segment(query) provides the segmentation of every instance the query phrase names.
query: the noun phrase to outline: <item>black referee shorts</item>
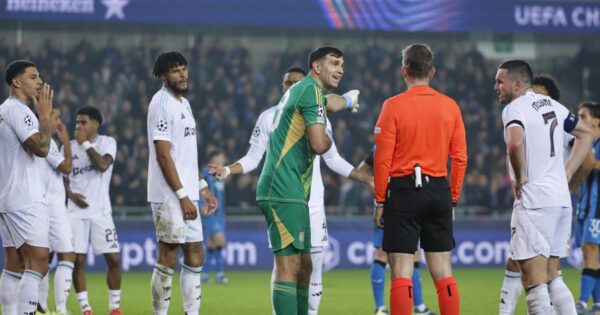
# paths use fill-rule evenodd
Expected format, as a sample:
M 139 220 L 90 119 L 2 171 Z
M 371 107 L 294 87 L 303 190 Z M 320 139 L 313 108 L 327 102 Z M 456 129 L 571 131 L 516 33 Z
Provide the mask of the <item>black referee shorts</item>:
M 422 248 L 427 252 L 443 252 L 452 250 L 455 246 L 453 234 L 452 207 L 450 188 L 445 177 L 429 177 L 423 176 L 423 187 L 416 189 L 414 177 L 410 175 L 391 179 L 388 185 L 388 195 L 384 207 L 384 225 L 383 248 L 385 252 L 413 254 L 417 249 L 417 245 L 420 238 Z

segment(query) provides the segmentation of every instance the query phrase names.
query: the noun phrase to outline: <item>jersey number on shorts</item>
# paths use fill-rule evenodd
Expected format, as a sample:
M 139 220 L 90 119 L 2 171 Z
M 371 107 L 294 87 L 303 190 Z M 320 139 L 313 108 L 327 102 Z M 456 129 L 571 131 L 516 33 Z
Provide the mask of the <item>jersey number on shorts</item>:
M 552 111 L 542 115 L 544 120 L 544 123 L 547 125 L 549 121 L 551 121 L 550 126 L 550 137 L 551 149 L 550 156 L 553 157 L 555 156 L 554 134 L 554 132 L 558 124 L 556 115 L 554 111 Z
M 106 235 L 106 242 L 109 243 L 118 241 L 117 235 L 116 232 L 116 228 L 114 229 L 106 229 L 105 231 Z

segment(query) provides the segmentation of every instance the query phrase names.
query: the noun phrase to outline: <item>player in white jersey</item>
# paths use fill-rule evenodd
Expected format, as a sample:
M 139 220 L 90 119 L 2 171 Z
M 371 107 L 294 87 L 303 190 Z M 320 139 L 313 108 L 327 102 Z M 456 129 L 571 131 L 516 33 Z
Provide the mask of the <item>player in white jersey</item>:
M 551 314 L 555 310 L 560 314 L 576 314 L 574 299 L 561 277 L 557 277 L 557 265 L 568 253 L 568 243 L 570 235 L 571 205 L 568 182 L 589 151 L 593 137 L 590 129 L 562 105 L 548 97 L 532 92 L 531 85 L 533 75 L 530 67 L 526 62 L 519 60 L 511 60 L 501 64 L 498 69 L 494 88 L 498 95 L 501 103 L 506 105 L 502 114 L 509 165 L 509 169 L 515 199 L 511 221 L 511 238 L 510 249 L 512 259 L 518 262 L 525 291 L 528 311 L 530 315 Z M 563 141 L 562 130 L 574 135 L 576 139 L 571 156 L 565 165 L 563 161 Z
M 40 173 L 45 182 L 45 191 L 48 208 L 50 228 L 49 235 L 50 251 L 59 257 L 54 279 L 55 304 L 56 314 L 66 314 L 66 305 L 72 281 L 75 257 L 71 223 L 65 203 L 66 195 L 62 177 L 69 174 L 72 170 L 71 144 L 66 126 L 60 122 L 60 110 L 54 107 L 51 117 L 57 125 L 57 137 L 63 145 L 62 154 L 53 138 L 48 155 L 45 159 L 39 159 Z M 38 311 L 45 314 L 48 310 L 47 303 L 49 284 L 49 272 L 43 278 L 38 301 Z M 51 261 L 53 255 L 51 255 L 49 261 Z
M 202 267 L 204 259 L 202 225 L 196 202 L 202 197 L 207 207 L 203 209 L 204 215 L 211 215 L 216 209 L 217 201 L 208 188 L 205 180 L 199 180 L 196 125 L 189 102 L 182 94 L 188 91 L 188 77 L 187 60 L 180 52 L 171 51 L 161 53 L 156 57 L 153 68 L 153 75 L 163 82 L 162 88 L 153 96 L 148 109 L 147 130 L 149 149 L 148 184 L 148 200 L 152 209 L 158 243 L 158 254 L 151 281 L 152 302 L 155 315 L 167 315 L 169 307 L 173 274 L 176 267 L 180 248 L 183 253 L 183 262 L 180 283 L 185 315 L 199 314 L 201 300 L 201 283 Z
M 521 279 L 519 269 L 517 262 L 509 258 L 506 264 L 505 274 L 501 291 L 499 305 L 500 315 L 512 315 L 522 291 Z M 556 101 L 560 101 L 560 90 L 556 81 L 553 77 L 547 74 L 538 74 L 533 77 L 531 87 L 533 92 L 539 94 L 547 96 Z M 595 159 L 590 152 L 580 167 L 569 182 L 569 187 L 572 194 L 576 191 L 590 171 Z M 567 132 L 562 132 L 563 136 L 563 161 L 566 162 L 570 157 L 575 137 Z M 557 276 L 561 278 L 562 272 L 560 269 L 560 264 L 558 264 Z
M 109 309 L 110 315 L 120 315 L 121 276 L 120 263 L 120 248 L 114 223 L 112 217 L 112 211 L 109 193 L 109 189 L 117 147 L 115 139 L 109 136 L 97 134 L 103 120 L 102 115 L 98 109 L 90 106 L 80 108 L 77 112 L 76 120 L 75 139 L 71 140 L 72 158 L 72 169 L 65 181 L 66 194 L 68 198 L 67 207 L 73 231 L 74 245 L 76 256 L 75 266 L 73 274 L 73 283 L 81 311 L 85 315 L 91 315 L 92 311 L 86 287 L 85 272 L 86 259 L 90 243 L 95 254 L 103 254 L 108 268 L 107 277 Z
M 328 239 L 324 203 L 324 188 L 320 170 L 320 157 L 314 158 L 310 197 L 308 204 L 310 217 L 311 235 L 311 258 L 313 267 L 311 275 L 309 290 L 309 314 L 317 314 L 322 294 L 322 283 L 323 249 L 328 243 Z M 273 124 L 273 117 L 277 106 L 273 106 L 260 114 L 249 142 L 250 146 L 248 153 L 234 164 L 225 167 L 208 164 L 210 172 L 223 179 L 232 174 L 244 174 L 256 169 L 266 151 Z M 340 156 L 334 143 L 331 148 L 322 156 L 328 167 L 338 174 L 372 186 L 372 177 L 364 173 L 357 172 L 354 167 Z M 356 111 L 358 107 L 358 90 L 352 90 L 343 96 L 333 95 L 327 95 L 327 111 L 337 111 L 343 108 L 347 108 L 352 111 Z M 306 73 L 302 68 L 293 67 L 286 70 L 283 78 L 282 89 L 284 94 L 292 85 L 306 77 Z M 331 123 L 327 122 L 327 134 L 332 135 Z
M 43 180 L 38 171 L 37 157 L 47 157 L 50 147 L 50 138 L 57 125 L 50 119 L 53 93 L 49 85 L 43 83 L 35 66 L 32 62 L 24 60 L 16 60 L 7 65 L 5 72 L 5 80 L 10 89 L 10 96 L 0 107 L 0 235 L 4 249 L 4 267 L 0 281 L 0 301 L 2 305 L 2 314 L 8 315 L 25 314 L 32 314 L 36 311 L 41 280 L 48 270 L 49 241 L 48 236 L 48 215 L 44 193 Z M 28 106 L 29 101 L 34 104 L 39 120 Z

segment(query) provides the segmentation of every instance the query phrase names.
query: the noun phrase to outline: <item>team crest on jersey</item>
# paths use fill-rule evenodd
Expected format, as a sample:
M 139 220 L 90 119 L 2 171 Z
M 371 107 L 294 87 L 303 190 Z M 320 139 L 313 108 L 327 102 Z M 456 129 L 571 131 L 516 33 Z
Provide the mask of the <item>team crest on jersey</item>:
M 255 127 L 252 133 L 252 136 L 255 137 L 259 137 L 261 132 L 259 127 L 257 127 L 259 126 Z M 1 123 L 1 119 L 0 121 Z
M 168 126 L 167 122 L 165 120 L 161 120 L 157 122 L 156 129 L 159 131 L 163 132 L 167 130 Z
M 27 126 L 32 127 L 33 125 L 34 124 L 32 119 L 31 116 L 27 115 L 26 117 L 25 115 L 24 121 Z

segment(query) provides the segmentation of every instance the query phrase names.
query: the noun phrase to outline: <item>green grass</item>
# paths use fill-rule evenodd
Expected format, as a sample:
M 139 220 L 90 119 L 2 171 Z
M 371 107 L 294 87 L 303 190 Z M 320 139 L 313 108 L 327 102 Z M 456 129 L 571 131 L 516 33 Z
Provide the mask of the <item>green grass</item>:
M 249 271 L 247 272 L 227 272 L 230 283 L 226 285 L 206 284 L 202 286 L 202 314 L 270 314 L 270 304 L 269 287 L 270 273 L 265 271 Z M 324 296 L 321 303 L 320 314 L 372 314 L 374 309 L 371 292 L 368 270 L 341 270 L 324 273 Z M 503 279 L 503 269 L 457 269 L 455 273 L 461 296 L 461 315 L 474 315 L 497 314 L 498 308 L 499 289 Z M 152 314 L 150 295 L 150 272 L 129 272 L 123 274 L 121 308 L 125 315 L 141 315 Z M 107 314 L 107 296 L 104 275 L 99 273 L 92 273 L 87 276 L 90 301 L 96 315 Z M 433 310 L 437 311 L 437 297 L 431 279 L 427 273 L 422 272 L 423 290 L 426 304 Z M 179 286 L 179 276 L 177 273 L 174 280 L 170 314 L 182 314 L 182 304 Z M 574 269 L 564 269 L 564 280 L 577 298 L 579 288 L 579 271 Z M 75 314 L 81 314 L 72 290 L 69 300 L 68 309 Z M 526 314 L 524 300 L 522 296 L 515 314 Z M 389 302 L 389 271 L 386 293 L 386 303 Z M 49 302 L 53 306 L 52 293 Z

